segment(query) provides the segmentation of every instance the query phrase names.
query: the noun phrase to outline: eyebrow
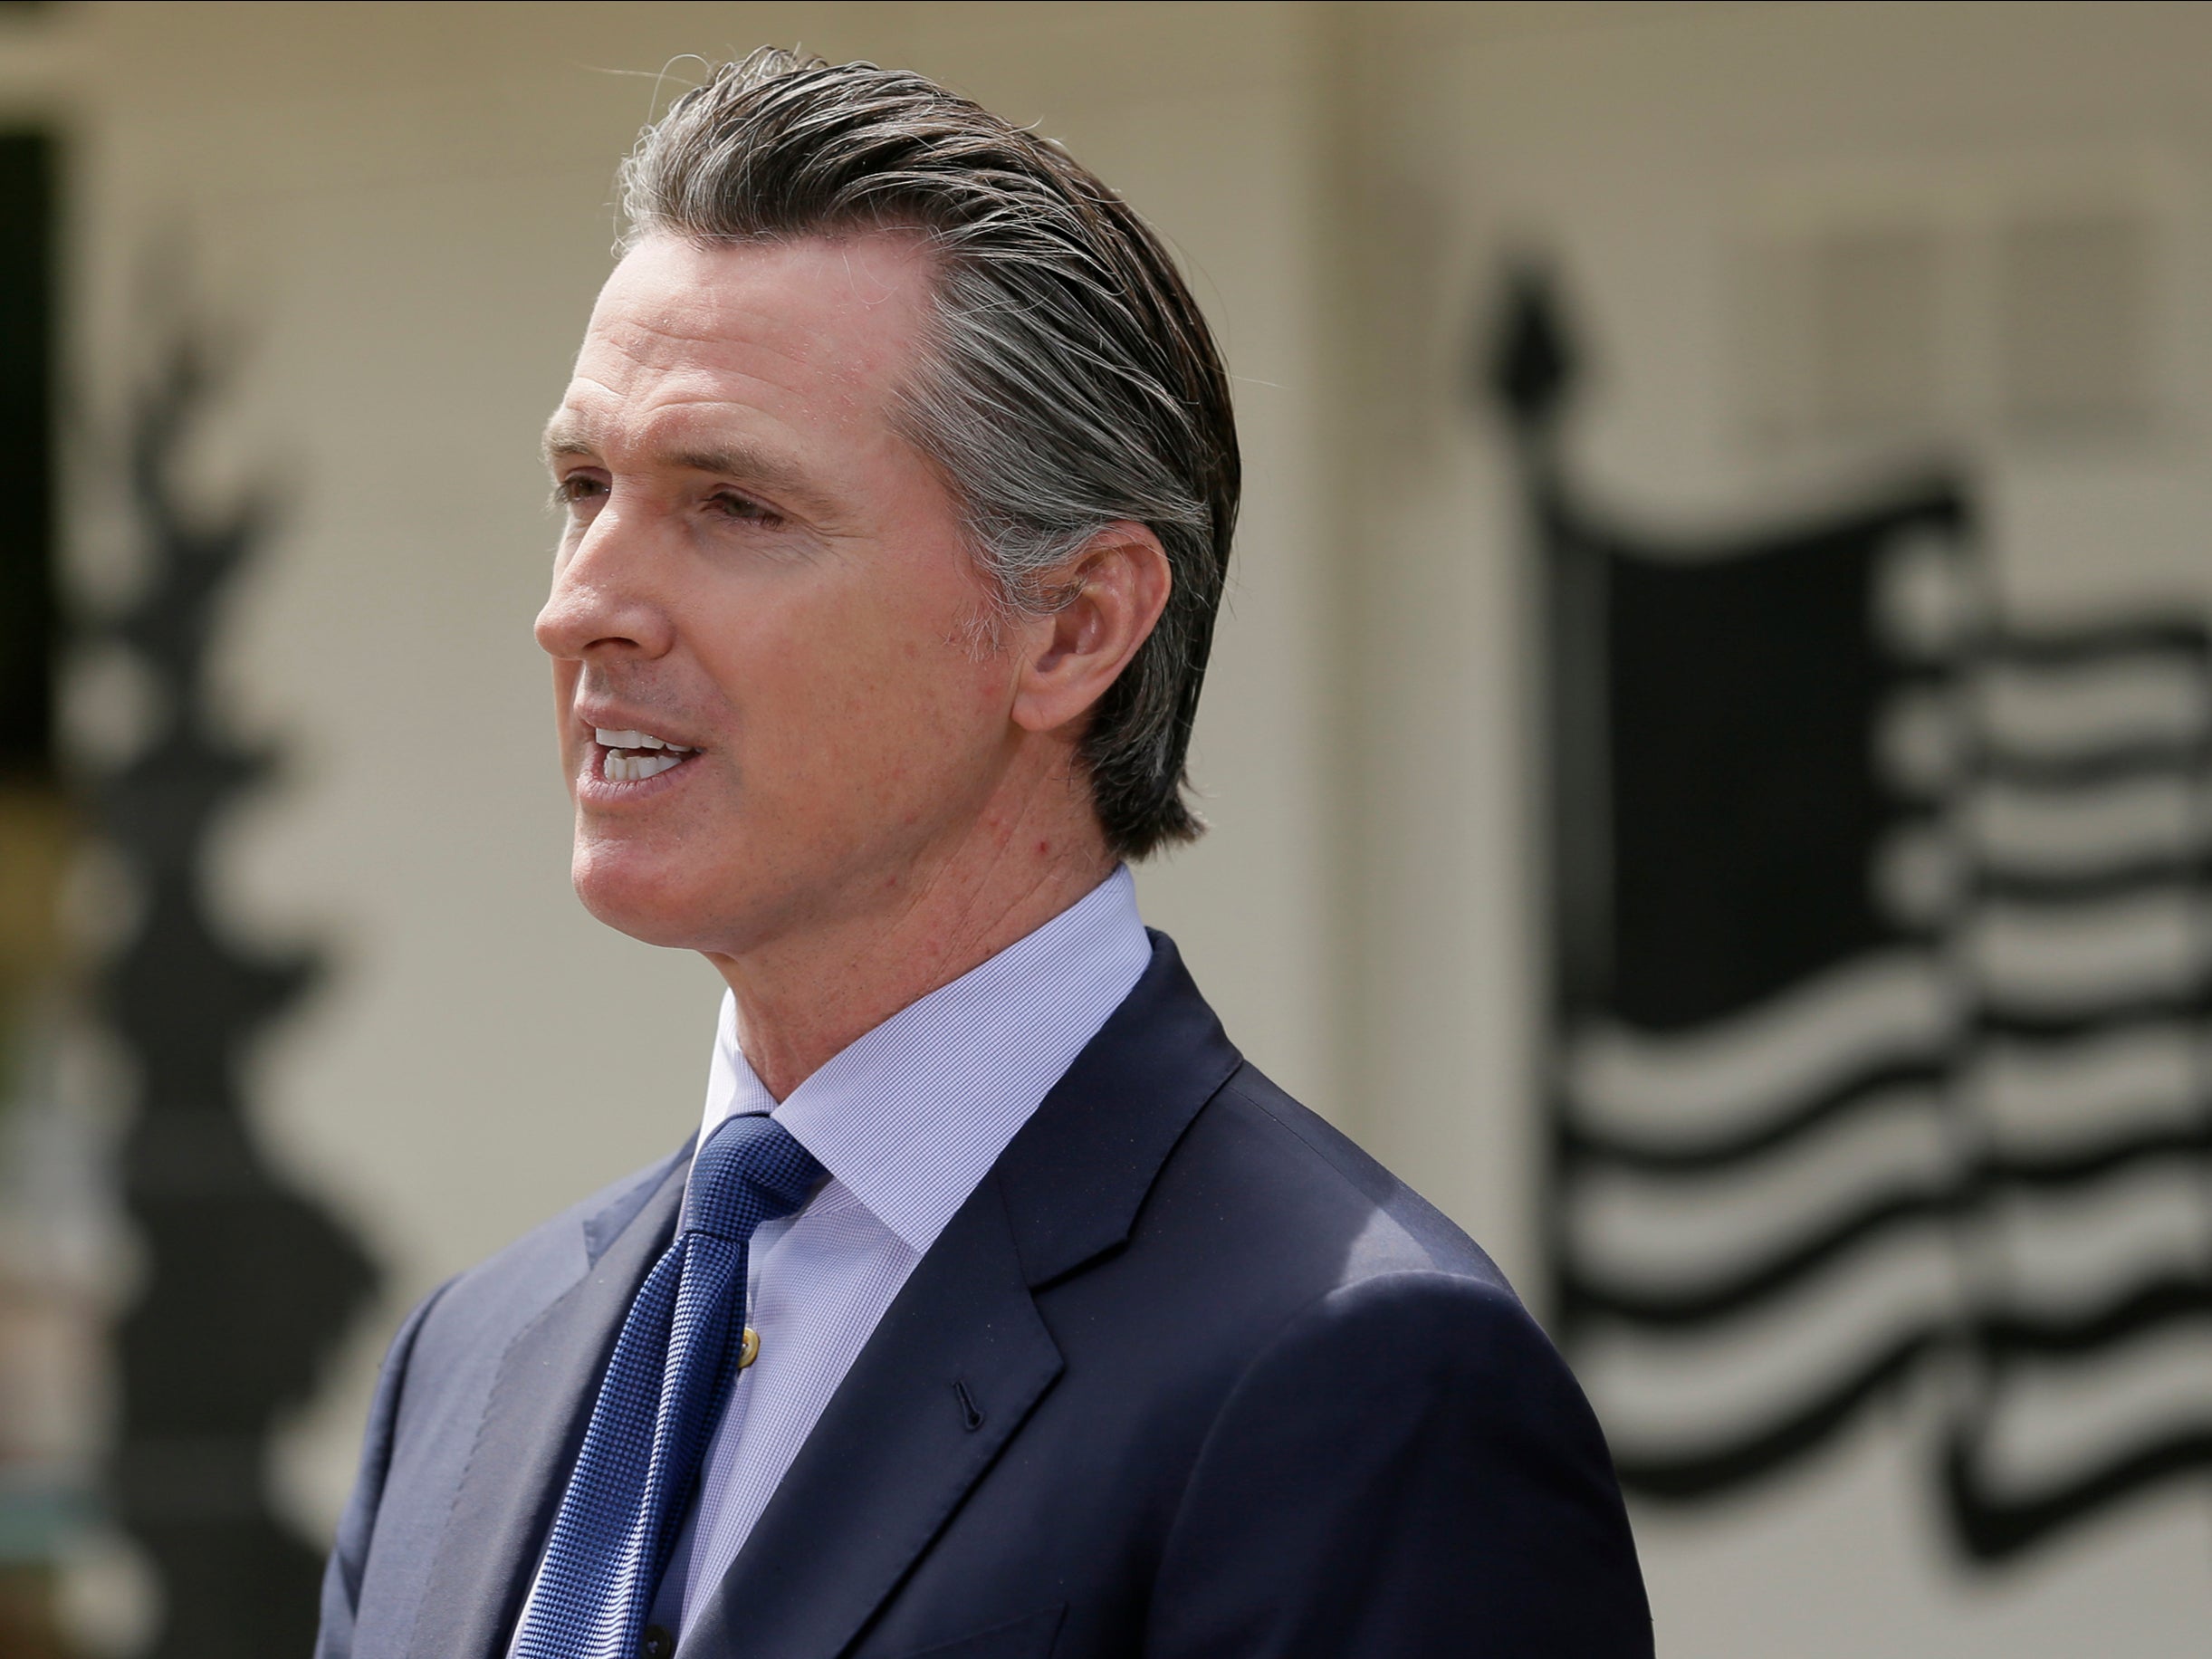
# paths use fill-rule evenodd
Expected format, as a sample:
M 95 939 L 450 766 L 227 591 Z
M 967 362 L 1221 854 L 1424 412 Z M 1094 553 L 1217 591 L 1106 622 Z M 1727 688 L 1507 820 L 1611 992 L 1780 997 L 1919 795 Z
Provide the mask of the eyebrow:
M 652 452 L 649 458 L 656 465 L 724 476 L 809 505 L 827 507 L 828 503 L 806 474 L 789 459 L 742 442 L 731 444 L 682 445 Z M 562 456 L 597 457 L 601 452 L 589 427 L 567 411 L 560 411 L 549 421 L 541 442 L 542 456 L 549 464 Z

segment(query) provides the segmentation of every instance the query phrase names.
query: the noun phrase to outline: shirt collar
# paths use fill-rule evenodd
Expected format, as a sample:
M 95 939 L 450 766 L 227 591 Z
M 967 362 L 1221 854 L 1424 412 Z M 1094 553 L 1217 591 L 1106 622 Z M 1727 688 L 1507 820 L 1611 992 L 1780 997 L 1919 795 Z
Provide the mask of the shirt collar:
M 701 1138 L 731 1115 L 771 1114 L 915 1253 L 924 1253 L 1054 1084 L 1139 980 L 1152 954 L 1129 872 L 1123 865 L 1083 899 L 965 974 L 909 1005 L 841 1050 L 778 1105 L 752 1071 L 737 1043 L 733 999 L 726 992 L 720 1010 Z

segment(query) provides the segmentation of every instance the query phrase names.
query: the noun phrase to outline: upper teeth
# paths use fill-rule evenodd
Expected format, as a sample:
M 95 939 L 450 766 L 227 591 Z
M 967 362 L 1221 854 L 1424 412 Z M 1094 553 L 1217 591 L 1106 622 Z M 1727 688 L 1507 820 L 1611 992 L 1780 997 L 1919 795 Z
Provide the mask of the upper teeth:
M 612 749 L 628 749 L 666 750 L 681 753 L 692 753 L 692 747 L 669 742 L 653 734 L 634 730 L 615 730 L 595 727 L 595 738 L 600 745 Z

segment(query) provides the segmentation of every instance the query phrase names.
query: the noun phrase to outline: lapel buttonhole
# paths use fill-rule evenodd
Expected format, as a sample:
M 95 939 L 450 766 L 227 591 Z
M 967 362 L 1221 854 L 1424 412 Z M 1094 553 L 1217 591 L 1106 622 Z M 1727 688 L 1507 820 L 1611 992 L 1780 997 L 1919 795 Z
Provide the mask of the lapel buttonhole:
M 981 1427 L 984 1420 L 983 1414 L 971 1394 L 963 1380 L 955 1379 L 953 1387 L 961 1409 L 965 1428 L 972 1432 Z

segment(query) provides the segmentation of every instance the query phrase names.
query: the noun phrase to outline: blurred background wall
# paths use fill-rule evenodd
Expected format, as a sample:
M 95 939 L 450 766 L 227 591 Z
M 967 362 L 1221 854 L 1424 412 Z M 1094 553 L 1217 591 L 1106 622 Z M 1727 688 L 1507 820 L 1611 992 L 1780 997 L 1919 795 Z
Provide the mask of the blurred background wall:
M 704 967 L 608 934 L 573 904 L 535 613 L 553 533 L 533 445 L 608 262 L 613 162 L 695 66 L 769 42 L 922 69 L 1068 144 L 1166 234 L 1220 331 L 1239 387 L 1248 505 L 1193 759 L 1213 832 L 1138 877 L 1147 919 L 1174 934 L 1244 1050 L 1466 1224 L 1550 1318 L 1560 1272 L 1554 1142 L 1547 624 L 1525 459 L 1489 386 L 1513 269 L 1546 271 L 1578 365 L 1549 450 L 1580 501 L 1691 550 L 1835 510 L 1931 469 L 1972 498 L 1980 550 L 2007 616 L 2202 615 L 2211 604 L 2212 16 L 2194 6 L 2032 5 L 122 5 L 0 8 L 0 128 L 50 147 L 56 291 L 55 739 L 10 773 L 0 857 L 6 1048 L 0 1539 L 13 1652 L 246 1652 L 179 1633 L 190 1543 L 250 1512 L 319 1548 L 341 1506 L 377 1357 L 399 1316 L 441 1279 L 685 1136 L 699 1104 L 717 983 Z M 1695 1501 L 1647 1493 L 1634 1509 L 1663 1652 L 1686 1656 L 2194 1653 L 2212 1610 L 2212 1465 L 2140 1482 L 2025 1550 L 1978 1559 L 1947 1517 L 1931 1439 L 1956 1377 L 1907 1369 L 1798 1457 Z M 201 1429 L 155 1424 L 131 1402 L 205 1362 L 142 1312 L 217 1200 L 292 1217 L 270 1256 L 323 1264 L 295 1284 L 336 1333 L 253 1384 L 276 1418 L 240 1493 Z M 199 932 L 166 933 L 121 779 L 160 771 L 185 706 L 227 782 L 194 821 Z M 228 983 L 239 1140 L 148 1138 L 165 1054 L 196 1053 L 194 1031 L 131 1025 L 132 984 L 177 1001 Z M 2122 1420 L 2212 1394 L 2193 1350 L 2099 1396 Z M 187 933 L 206 957 L 160 954 L 144 983 L 115 967 Z M 1679 1393 L 1703 1387 L 1694 1341 L 1673 1362 Z

